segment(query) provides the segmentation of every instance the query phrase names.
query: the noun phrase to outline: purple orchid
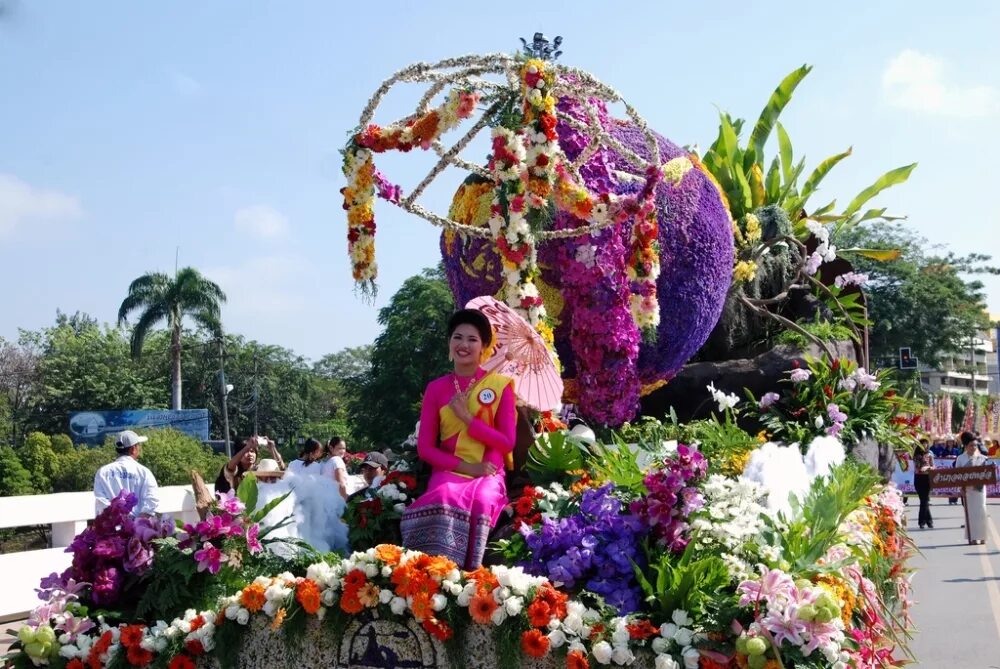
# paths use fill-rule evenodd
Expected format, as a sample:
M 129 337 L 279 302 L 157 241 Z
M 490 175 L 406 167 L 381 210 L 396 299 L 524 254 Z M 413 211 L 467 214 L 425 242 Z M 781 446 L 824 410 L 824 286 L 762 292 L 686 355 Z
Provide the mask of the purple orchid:
M 224 512 L 235 516 L 241 514 L 245 509 L 245 505 L 236 495 L 232 490 L 222 493 L 217 494 L 218 500 L 218 505 Z
M 780 395 L 775 392 L 767 392 L 761 398 L 758 405 L 760 410 L 765 410 L 776 403 L 780 399 Z

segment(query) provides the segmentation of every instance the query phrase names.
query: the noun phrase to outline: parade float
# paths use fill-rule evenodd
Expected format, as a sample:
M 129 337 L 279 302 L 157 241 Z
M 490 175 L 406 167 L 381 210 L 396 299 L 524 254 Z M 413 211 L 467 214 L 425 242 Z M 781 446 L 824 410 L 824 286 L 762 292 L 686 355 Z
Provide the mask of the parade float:
M 420 490 L 412 443 L 402 446 L 395 465 L 373 494 L 347 503 L 351 548 L 325 554 L 287 532 L 286 495 L 270 493 L 250 474 L 236 492 L 218 497 L 201 522 L 175 527 L 168 521 L 130 516 L 134 499 L 122 495 L 72 544 L 73 567 L 41 582 L 39 606 L 20 630 L 9 664 L 60 669 L 315 666 L 346 667 L 500 667 L 797 668 L 834 669 L 902 666 L 907 657 L 910 542 L 906 535 L 901 495 L 869 466 L 845 456 L 852 442 L 868 437 L 901 444 L 912 438 L 912 403 L 896 391 L 891 376 L 822 347 L 822 356 L 790 364 L 766 394 L 738 396 L 709 384 L 699 390 L 712 409 L 708 419 L 633 421 L 641 394 L 668 381 L 708 339 L 738 284 L 754 281 L 750 267 L 775 247 L 794 256 L 790 282 L 832 253 L 818 222 L 804 223 L 819 240 L 808 244 L 782 232 L 762 241 L 760 218 L 748 211 L 734 222 L 725 186 L 697 156 L 662 138 L 616 91 L 586 72 L 556 63 L 557 47 L 539 36 L 522 54 L 465 57 L 404 68 L 378 88 L 344 151 L 345 197 L 354 277 L 364 293 L 375 290 L 375 196 L 443 227 L 442 252 L 457 301 L 492 295 L 517 311 L 548 345 L 548 357 L 562 368 L 567 399 L 603 431 L 569 430 L 550 415 L 528 450 L 518 489 L 509 485 L 512 502 L 493 537 L 487 566 L 466 572 L 447 559 L 398 547 L 398 517 Z M 407 193 L 375 168 L 379 153 L 433 150 L 440 159 L 424 180 Z M 388 126 L 371 123 L 383 95 L 400 82 L 428 84 L 414 114 Z M 448 165 L 469 171 L 446 217 L 425 210 L 416 199 Z M 488 127 L 490 156 L 485 166 L 463 159 L 460 152 Z M 472 126 L 448 149 L 442 138 L 467 120 Z M 750 418 L 761 430 L 742 429 Z

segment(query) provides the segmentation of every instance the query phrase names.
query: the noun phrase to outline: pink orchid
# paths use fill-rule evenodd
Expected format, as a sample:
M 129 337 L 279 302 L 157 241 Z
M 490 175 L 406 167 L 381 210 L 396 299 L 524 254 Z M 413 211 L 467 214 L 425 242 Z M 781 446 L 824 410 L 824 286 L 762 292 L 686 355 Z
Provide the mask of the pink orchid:
M 807 623 L 798 617 L 798 606 L 793 604 L 781 609 L 771 609 L 765 617 L 760 621 L 761 625 L 773 635 L 774 644 L 777 646 L 786 641 L 793 645 L 800 646 L 804 643 L 803 633 L 807 631 Z
M 752 580 L 743 581 L 737 588 L 737 592 L 741 594 L 739 605 L 744 606 L 755 604 L 763 600 L 771 607 L 780 607 L 797 597 L 797 589 L 791 577 L 783 571 L 777 569 L 767 570 L 762 567 L 762 577 L 760 581 Z
M 222 493 L 217 494 L 219 507 L 224 511 L 232 515 L 240 515 L 245 509 L 245 505 L 236 495 L 232 490 Z
M 260 526 L 256 523 L 249 526 L 246 531 L 246 535 L 247 547 L 251 554 L 255 554 L 259 553 L 264 549 L 259 539 Z
M 201 549 L 194 554 L 194 558 L 198 561 L 197 569 L 199 572 L 208 570 L 210 574 L 216 574 L 220 571 L 222 563 L 227 561 L 228 559 L 221 551 L 210 543 L 206 541 Z

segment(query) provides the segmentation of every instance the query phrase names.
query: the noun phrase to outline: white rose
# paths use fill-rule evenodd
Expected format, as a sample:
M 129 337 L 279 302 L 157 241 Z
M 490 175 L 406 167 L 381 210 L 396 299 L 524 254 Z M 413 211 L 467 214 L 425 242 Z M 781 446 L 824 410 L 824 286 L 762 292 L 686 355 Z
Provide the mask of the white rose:
M 508 616 L 504 608 L 500 607 L 495 610 L 491 617 L 493 624 L 498 626 L 503 624 L 506 620 Z
M 562 630 L 556 629 L 549 632 L 548 637 L 550 643 L 553 648 L 558 648 L 564 645 L 567 640 L 565 633 Z
M 686 628 L 682 628 L 677 631 L 673 639 L 678 643 L 677 644 L 683 647 L 691 645 L 693 634 L 692 630 Z
M 327 589 L 322 593 L 321 598 L 321 602 L 326 606 L 333 606 L 336 602 L 336 592 L 331 589 Z
M 507 598 L 504 603 L 504 607 L 508 615 L 513 617 L 521 613 L 523 606 L 523 599 L 516 596 Z
M 240 608 L 237 613 L 236 618 L 237 623 L 241 625 L 248 625 L 250 618 L 250 611 L 244 608 Z
M 379 591 L 379 600 L 381 604 L 388 604 L 392 600 L 393 596 L 392 591 L 387 588 L 384 588 Z
M 672 656 L 665 654 L 660 654 L 656 656 L 654 664 L 655 669 L 679 669 L 679 664 Z
M 660 628 L 660 633 L 661 637 L 668 639 L 673 639 L 676 634 L 678 627 L 675 623 L 663 623 Z
M 601 641 L 593 646 L 592 651 L 595 658 L 600 664 L 609 664 L 613 654 L 613 650 L 610 644 L 605 641 Z
M 379 574 L 379 568 L 374 564 L 365 564 L 364 569 L 365 573 L 368 578 L 373 578 Z
M 447 598 L 439 593 L 432 595 L 431 603 L 433 611 L 442 611 L 447 605 Z
M 470 600 L 473 595 L 464 590 L 456 597 L 456 601 L 459 606 L 466 607 L 470 606 Z
M 629 649 L 627 645 L 615 645 L 612 655 L 612 659 L 616 664 L 621 665 L 631 664 L 635 658 L 634 654 Z
M 615 645 L 626 644 L 629 640 L 630 636 L 627 628 L 623 626 L 616 628 L 612 635 L 612 641 Z
M 653 652 L 657 654 L 662 654 L 668 652 L 670 645 L 670 641 L 662 637 L 657 637 L 652 640 L 651 645 Z
M 398 513 L 403 513 L 406 509 L 406 505 L 401 502 L 396 504 L 393 507 L 394 511 Z M 405 499 L 405 497 L 402 498 Z
M 684 650 L 682 655 L 683 655 L 684 664 L 687 669 L 698 669 L 700 661 L 700 653 L 696 648 L 689 647 Z
M 680 609 L 673 611 L 671 617 L 673 622 L 679 627 L 690 626 L 693 621 L 692 619 L 686 611 Z
M 398 597 L 393 597 L 390 602 L 389 606 L 392 613 L 396 615 L 402 615 L 406 611 L 407 605 L 406 600 L 402 598 Z

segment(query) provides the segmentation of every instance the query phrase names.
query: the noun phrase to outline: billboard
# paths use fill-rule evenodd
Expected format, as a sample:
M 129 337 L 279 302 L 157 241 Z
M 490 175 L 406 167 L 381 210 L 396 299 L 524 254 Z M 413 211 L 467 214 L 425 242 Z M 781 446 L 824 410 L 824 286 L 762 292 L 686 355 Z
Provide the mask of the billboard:
M 149 429 L 169 427 L 185 433 L 203 442 L 209 439 L 209 409 L 167 410 L 134 409 L 130 410 L 91 411 L 72 413 L 69 418 L 69 430 L 73 442 L 99 445 L 103 443 L 107 435 L 114 435 L 127 429 Z

